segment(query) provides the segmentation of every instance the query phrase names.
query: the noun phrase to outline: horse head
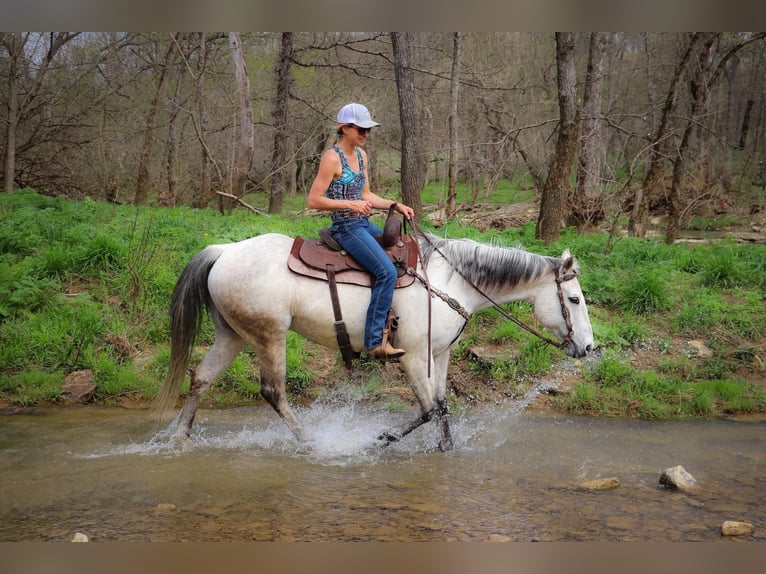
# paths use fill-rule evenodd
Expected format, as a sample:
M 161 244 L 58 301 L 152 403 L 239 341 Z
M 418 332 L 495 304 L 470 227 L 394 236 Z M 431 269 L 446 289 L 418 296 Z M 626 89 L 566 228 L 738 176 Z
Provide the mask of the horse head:
M 551 281 L 540 292 L 535 301 L 535 314 L 540 323 L 560 338 L 562 347 L 569 357 L 583 357 L 593 349 L 594 340 L 585 299 L 578 280 L 580 266 L 567 248 L 560 257 L 560 263 L 551 275 L 545 276 Z

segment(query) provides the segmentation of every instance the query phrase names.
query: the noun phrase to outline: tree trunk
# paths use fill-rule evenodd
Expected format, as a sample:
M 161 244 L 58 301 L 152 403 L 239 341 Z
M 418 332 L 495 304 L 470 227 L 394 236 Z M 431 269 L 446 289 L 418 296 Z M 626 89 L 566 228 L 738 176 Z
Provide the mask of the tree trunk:
M 179 154 L 178 121 L 180 107 L 177 102 L 182 79 L 182 68 L 177 79 L 174 91 L 173 100 L 176 104 L 173 107 L 168 122 L 166 161 L 167 189 L 165 193 L 160 193 L 158 197 L 158 204 L 164 206 L 175 206 L 178 204 L 179 182 Z
M 419 220 L 422 216 L 421 193 L 423 186 L 422 164 L 420 160 L 418 131 L 418 123 L 413 71 L 410 65 L 410 32 L 392 32 L 391 36 L 393 51 L 395 73 L 399 103 L 401 130 L 401 193 L 403 202 L 412 207 L 415 212 L 415 218 Z
M 576 96 L 575 39 L 574 33 L 566 32 L 556 32 L 557 79 L 560 121 L 555 154 L 552 159 L 548 174 L 542 193 L 539 217 L 536 228 L 536 237 L 548 244 L 559 239 L 561 226 L 564 219 L 565 205 L 570 189 L 569 179 L 576 150 L 578 126 Z
M 195 94 L 197 107 L 197 118 L 195 125 L 200 146 L 200 181 L 199 186 L 192 205 L 197 208 L 205 207 L 212 197 L 211 187 L 210 166 L 211 161 L 209 149 L 207 143 L 207 114 L 204 95 L 205 79 L 205 73 L 207 65 L 207 45 L 205 32 L 201 32 L 199 36 L 198 55 L 196 70 Z
M 288 122 L 288 105 L 291 81 L 290 70 L 293 53 L 293 34 L 289 32 L 283 32 L 281 48 L 275 71 L 277 81 L 273 112 L 274 118 L 274 139 L 272 157 L 269 199 L 269 213 L 281 213 L 283 208 L 283 202 L 287 184 L 288 145 L 289 141 Z
M 676 66 L 664 103 L 662 115 L 656 132 L 651 141 L 651 148 L 649 162 L 641 188 L 636 191 L 633 202 L 633 207 L 628 224 L 628 231 L 631 236 L 642 237 L 646 235 L 648 221 L 650 200 L 651 196 L 664 187 L 664 161 L 663 144 L 670 135 L 670 119 L 677 98 L 678 88 L 685 69 L 692 55 L 702 40 L 702 33 L 695 33 L 691 38 L 688 46 L 682 58 Z
M 605 151 L 602 144 L 601 129 L 601 101 L 603 82 L 603 66 L 610 34 L 601 32 L 593 32 L 590 36 L 590 45 L 582 108 L 582 130 L 579 142 L 579 158 L 577 179 L 567 219 L 567 224 L 577 226 L 578 230 L 600 223 L 604 216 L 604 203 L 601 191 L 602 161 Z
M 165 53 L 164 61 L 160 65 L 160 73 L 156 83 L 154 91 L 146 121 L 143 144 L 139 160 L 138 173 L 134 198 L 134 204 L 139 205 L 146 203 L 151 177 L 149 166 L 154 137 L 154 128 L 159 109 L 160 101 L 160 97 L 164 84 L 167 70 L 170 64 L 171 57 L 175 50 L 174 42 L 170 42 Z
M 16 130 L 18 123 L 18 62 L 23 51 L 24 41 L 20 32 L 9 33 L 6 44 L 9 54 L 9 64 L 8 87 L 9 92 L 7 125 L 6 132 L 6 150 L 4 166 L 4 184 L 3 188 L 6 193 L 14 190 L 15 185 Z
M 716 81 L 725 68 L 726 63 L 735 56 L 737 52 L 749 44 L 762 39 L 766 37 L 766 33 L 759 33 L 730 47 L 713 68 L 714 43 L 720 38 L 721 33 L 703 33 L 701 38 L 695 73 L 690 81 L 691 111 L 675 158 L 670 193 L 670 206 L 665 238 L 666 244 L 672 244 L 677 237 L 679 229 L 681 208 L 680 187 L 688 151 L 691 134 L 699 122 L 707 103 L 710 88 Z
M 453 38 L 453 51 L 450 100 L 449 133 L 450 145 L 448 175 L 448 193 L 446 205 L 446 219 L 451 219 L 456 214 L 457 183 L 458 139 L 459 117 L 459 89 L 461 54 L 461 32 L 455 32 Z
M 746 146 L 748 132 L 750 126 L 752 109 L 755 103 L 754 99 L 747 99 L 746 105 L 740 131 L 738 146 L 738 149 L 744 150 Z
M 697 124 L 701 110 L 706 100 L 711 79 L 709 71 L 711 66 L 711 55 L 712 45 L 721 33 L 706 34 L 698 54 L 698 64 L 690 81 L 691 109 L 683 134 L 674 162 L 669 199 L 669 211 L 665 239 L 666 244 L 673 244 L 678 235 L 681 209 L 680 202 L 680 188 L 685 162 L 686 154 L 689 147 L 690 137 L 693 129 Z
M 250 86 L 241 39 L 239 33 L 229 32 L 229 39 L 235 71 L 236 88 L 239 108 L 239 133 L 238 144 L 235 149 L 235 157 L 232 172 L 232 187 L 229 193 L 240 199 L 245 193 L 245 186 L 252 164 L 254 149 L 254 136 L 253 113 L 250 91 Z
M 19 126 L 23 123 L 25 118 L 34 108 L 33 104 L 38 99 L 47 74 L 54 59 L 63 46 L 78 36 L 80 32 L 66 32 L 46 33 L 47 41 L 46 49 L 40 60 L 35 57 L 35 63 L 36 73 L 30 77 L 31 87 L 25 90 L 24 96 L 20 99 L 20 89 L 19 76 L 22 71 L 21 63 L 23 59 L 24 49 L 31 33 L 13 32 L 3 34 L 3 41 L 9 54 L 8 85 L 9 90 L 8 99 L 8 111 L 6 131 L 6 152 L 3 175 L 3 191 L 11 191 L 15 188 L 17 151 L 19 151 L 17 139 Z

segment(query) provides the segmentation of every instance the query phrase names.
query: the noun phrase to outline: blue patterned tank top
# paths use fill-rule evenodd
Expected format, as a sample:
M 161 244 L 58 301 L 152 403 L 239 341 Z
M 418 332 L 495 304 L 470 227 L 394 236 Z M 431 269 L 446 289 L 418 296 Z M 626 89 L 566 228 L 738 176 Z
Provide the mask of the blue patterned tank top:
M 342 164 L 342 171 L 339 177 L 332 180 L 325 194 L 329 199 L 348 200 L 361 200 L 361 191 L 365 184 L 365 175 L 363 157 L 359 148 L 355 148 L 358 157 L 359 165 L 359 172 L 354 172 L 348 163 L 344 154 L 338 146 L 335 145 L 331 148 L 338 153 Z M 357 216 L 351 209 L 331 210 L 332 221 Z

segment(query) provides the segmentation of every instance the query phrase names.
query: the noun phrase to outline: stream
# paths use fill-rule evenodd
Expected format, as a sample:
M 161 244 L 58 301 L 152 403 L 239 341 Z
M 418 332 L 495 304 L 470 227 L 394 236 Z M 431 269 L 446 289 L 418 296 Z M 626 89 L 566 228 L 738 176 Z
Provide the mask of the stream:
M 410 412 L 390 412 L 349 397 L 297 408 L 314 441 L 310 448 L 298 443 L 268 405 L 199 411 L 192 439 L 178 445 L 172 438 L 172 426 L 161 427 L 143 410 L 97 407 L 55 407 L 0 414 L 0 541 L 68 541 L 79 531 L 95 541 L 718 541 L 724 520 L 741 520 L 754 524 L 755 534 L 743 540 L 766 541 L 766 419 L 657 422 L 533 414 L 511 404 L 451 415 L 455 450 L 446 454 L 433 451 L 438 439 L 434 423 L 425 425 L 400 442 L 381 450 L 372 443 L 379 432 L 412 416 Z M 695 477 L 701 488 L 690 494 L 659 487 L 661 471 L 680 464 Z M 581 480 L 616 476 L 621 484 L 613 490 L 589 491 L 576 487 Z

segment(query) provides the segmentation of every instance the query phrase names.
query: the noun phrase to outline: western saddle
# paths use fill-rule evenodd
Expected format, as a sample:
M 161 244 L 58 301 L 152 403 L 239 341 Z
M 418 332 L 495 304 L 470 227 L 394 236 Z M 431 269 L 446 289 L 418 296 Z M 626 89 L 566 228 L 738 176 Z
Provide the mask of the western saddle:
M 352 349 L 341 313 L 337 290 L 337 283 L 343 283 L 371 287 L 375 277 L 356 261 L 332 236 L 329 227 L 319 230 L 319 238 L 311 238 L 305 239 L 299 236 L 295 238 L 288 261 L 288 268 L 297 274 L 328 282 L 334 311 L 336 335 L 345 366 L 350 370 L 353 359 L 358 358 L 359 353 Z M 384 233 L 376 238 L 397 268 L 398 276 L 395 288 L 407 287 L 414 282 L 418 259 L 418 242 L 412 234 L 402 234 L 402 222 L 394 213 L 395 205 L 391 205 L 384 227 Z M 384 335 L 383 346 L 396 329 L 397 319 L 390 310 Z

